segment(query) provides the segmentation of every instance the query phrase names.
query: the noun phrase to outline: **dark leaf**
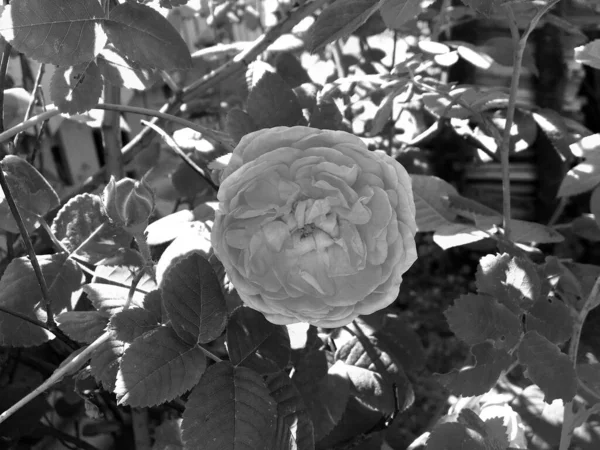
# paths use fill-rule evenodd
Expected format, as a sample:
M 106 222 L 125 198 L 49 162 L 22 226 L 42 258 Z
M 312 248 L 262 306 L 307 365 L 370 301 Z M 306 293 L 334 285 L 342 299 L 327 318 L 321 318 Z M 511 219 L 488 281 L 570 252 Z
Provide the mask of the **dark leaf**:
M 56 316 L 56 321 L 59 327 L 67 336 L 76 341 L 86 343 L 91 343 L 103 334 L 108 322 L 107 316 L 97 311 L 67 311 Z
M 58 67 L 53 74 L 50 89 L 50 95 L 51 99 L 62 113 L 75 114 L 86 112 L 98 104 L 103 88 L 103 82 L 100 70 L 95 62 L 88 62 L 76 66 Z

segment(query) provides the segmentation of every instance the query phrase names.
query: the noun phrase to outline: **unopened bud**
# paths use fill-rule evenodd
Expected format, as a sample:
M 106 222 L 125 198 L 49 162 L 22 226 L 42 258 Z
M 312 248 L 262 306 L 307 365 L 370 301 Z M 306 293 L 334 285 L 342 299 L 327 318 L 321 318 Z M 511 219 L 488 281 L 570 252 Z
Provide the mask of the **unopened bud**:
M 105 211 L 110 220 L 117 225 L 123 228 L 134 236 L 144 232 L 148 224 L 149 219 L 154 209 L 155 203 L 154 193 L 145 180 L 137 181 L 130 178 L 124 178 L 118 181 L 117 182 L 113 176 L 107 185 L 103 192 L 102 199 Z

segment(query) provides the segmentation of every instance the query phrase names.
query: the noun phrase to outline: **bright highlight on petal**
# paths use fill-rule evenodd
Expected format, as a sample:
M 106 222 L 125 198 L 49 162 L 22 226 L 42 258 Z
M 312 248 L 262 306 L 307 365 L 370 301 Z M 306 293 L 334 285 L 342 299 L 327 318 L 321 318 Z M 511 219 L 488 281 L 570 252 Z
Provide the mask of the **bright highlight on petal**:
M 245 136 L 238 145 L 222 175 L 218 197 L 220 202 L 212 231 L 213 248 L 245 304 L 261 312 L 273 323 L 286 324 L 304 322 L 323 327 L 337 327 L 347 324 L 361 314 L 370 314 L 389 305 L 397 298 L 403 275 L 417 258 L 414 237 L 416 233 L 415 210 L 410 178 L 402 165 L 382 152 L 370 152 L 359 138 L 346 132 L 313 129 L 308 127 L 279 127 L 257 131 Z

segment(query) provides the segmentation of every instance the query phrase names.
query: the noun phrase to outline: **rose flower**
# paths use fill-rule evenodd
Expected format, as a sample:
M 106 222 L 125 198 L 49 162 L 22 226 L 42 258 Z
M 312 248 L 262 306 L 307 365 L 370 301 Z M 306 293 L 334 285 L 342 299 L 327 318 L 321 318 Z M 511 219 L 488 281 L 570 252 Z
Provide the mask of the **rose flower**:
M 402 165 L 382 152 L 370 152 L 359 138 L 349 133 L 298 126 L 258 130 L 243 137 L 222 174 L 218 197 L 219 205 L 212 231 L 212 242 L 215 254 L 221 260 L 232 283 L 246 305 L 263 313 L 268 320 L 277 324 L 307 322 L 319 327 L 338 327 L 347 324 L 360 315 L 370 314 L 389 305 L 397 298 L 403 275 L 417 258 L 414 237 L 416 232 L 415 211 L 410 177 Z

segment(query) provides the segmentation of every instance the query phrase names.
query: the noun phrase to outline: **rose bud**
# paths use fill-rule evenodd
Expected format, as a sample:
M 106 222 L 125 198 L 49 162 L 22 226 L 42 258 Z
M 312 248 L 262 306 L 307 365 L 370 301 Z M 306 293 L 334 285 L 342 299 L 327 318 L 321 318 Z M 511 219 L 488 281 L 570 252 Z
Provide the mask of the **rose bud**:
M 117 182 L 113 176 L 105 188 L 102 197 L 103 205 L 106 213 L 110 220 L 117 225 L 120 226 L 134 236 L 143 233 L 147 226 L 150 217 L 154 209 L 155 203 L 154 192 L 145 180 L 139 181 L 128 178 L 124 178 L 118 181 Z

